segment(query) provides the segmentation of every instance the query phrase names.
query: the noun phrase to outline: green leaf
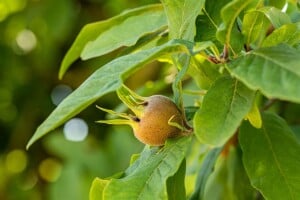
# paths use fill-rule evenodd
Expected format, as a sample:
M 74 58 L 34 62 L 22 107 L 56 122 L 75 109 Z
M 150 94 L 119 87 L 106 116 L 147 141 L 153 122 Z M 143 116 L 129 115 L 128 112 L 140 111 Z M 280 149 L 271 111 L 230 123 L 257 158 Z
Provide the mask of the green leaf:
M 277 8 L 282 9 L 285 4 L 287 3 L 286 0 L 265 0 L 266 4 L 266 5 L 273 6 Z
M 229 149 L 228 155 L 221 154 L 215 166 L 215 170 L 210 176 L 207 182 L 205 189 L 204 197 L 202 199 L 216 199 L 237 200 L 252 200 L 256 199 L 257 194 L 255 189 L 251 185 L 248 177 L 246 173 L 242 162 L 241 155 L 241 150 L 235 147 L 231 146 Z
M 285 13 L 278 9 L 274 7 L 264 7 L 256 11 L 262 12 L 270 21 L 274 27 L 274 28 L 278 28 L 283 25 L 291 23 L 291 20 L 289 16 Z
M 105 199 L 113 200 L 128 199 L 136 199 L 151 200 L 156 199 L 158 200 L 167 198 L 167 194 L 166 183 L 167 179 L 175 174 L 178 170 L 184 158 L 189 145 L 191 141 L 191 137 L 182 137 L 177 139 L 169 140 L 163 149 L 155 148 L 150 148 L 147 146 L 141 154 L 140 158 L 129 168 L 126 171 L 126 176 L 120 179 L 112 179 L 105 189 L 104 194 Z
M 103 55 L 123 46 L 131 46 L 135 44 L 139 38 L 149 33 L 155 32 L 163 27 L 167 27 L 167 22 L 165 14 L 161 6 L 157 5 L 155 6 L 148 7 L 148 9 L 138 15 L 131 16 L 127 18 L 123 21 L 117 24 L 111 24 L 111 27 L 104 31 L 93 41 L 88 42 L 84 48 L 81 54 L 81 58 L 84 60 L 92 58 Z
M 252 106 L 249 112 L 246 117 L 249 121 L 252 126 L 256 128 L 261 128 L 262 124 L 262 121 L 260 112 L 258 106 L 255 101 L 254 101 Z
M 279 44 L 284 43 L 289 45 L 292 46 L 299 43 L 300 41 L 300 23 L 297 23 L 293 24 L 288 24 L 284 25 L 277 29 L 276 29 L 263 41 L 262 46 L 263 47 L 275 46 Z
M 205 1 L 205 14 L 211 21 L 216 27 L 222 23 L 221 11 L 223 7 L 231 1 L 232 0 L 220 0 L 216 1 Z
M 300 103 L 300 61 L 299 52 L 291 47 L 284 45 L 277 45 L 279 46 L 258 49 L 250 52 L 230 62 L 226 66 L 230 72 L 240 80 L 245 83 L 248 87 L 254 90 L 259 90 L 265 95 L 270 98 L 277 98 L 296 102 Z
M 255 10 L 254 11 L 250 11 L 246 13 L 243 19 L 243 27 L 242 32 L 245 37 L 245 42 L 248 46 L 249 45 L 254 42 L 258 39 L 266 34 L 267 30 L 269 27 L 269 20 L 262 13 Z
M 217 26 L 209 19 L 207 15 L 199 15 L 196 19 L 196 30 L 195 41 L 199 42 L 206 41 L 211 41 L 215 42 L 216 40 L 216 39 L 215 35 L 217 30 Z
M 126 79 L 127 77 L 144 64 L 149 62 L 157 58 L 163 54 L 178 52 L 187 52 L 187 49 L 183 42 L 177 40 L 175 41 L 171 41 L 161 46 L 131 54 L 126 56 L 120 57 L 105 65 L 96 71 L 78 88 L 60 103 L 58 106 L 38 128 L 28 143 L 27 148 L 34 142 L 49 132 L 60 126 L 66 121 L 77 114 L 105 94 L 115 91 L 122 86 L 122 80 Z
M 201 107 L 195 115 L 194 120 L 194 127 L 195 133 L 200 142 L 201 142 L 215 146 L 220 146 L 224 144 L 234 133 L 238 127 L 243 118 L 244 118 L 251 108 L 254 96 L 254 92 L 246 87 L 242 83 L 235 79 L 228 77 L 222 77 L 215 82 L 204 97 Z
M 163 5 L 168 19 L 169 28 L 170 32 L 170 38 L 173 39 L 183 39 L 191 41 L 193 41 L 194 36 L 195 32 L 195 24 L 196 18 L 200 12 L 204 5 L 205 1 L 203 0 L 162 0 Z
M 219 70 L 219 66 L 216 64 L 212 63 L 209 61 L 205 59 L 193 59 L 192 62 L 193 60 L 192 64 L 189 69 L 189 73 L 194 80 L 201 89 L 209 89 L 211 86 L 221 75 L 218 70 Z
M 185 186 L 184 181 L 185 181 L 186 167 L 186 162 L 184 159 L 178 170 L 173 176 L 168 178 L 167 181 L 167 186 L 168 200 L 182 200 L 186 198 Z
M 198 174 L 196 183 L 195 190 L 190 199 L 191 200 L 198 200 L 203 199 L 204 195 L 205 188 L 207 181 L 209 178 L 209 177 L 214 170 L 215 165 L 216 161 L 220 154 L 222 150 L 222 148 L 215 148 L 211 150 L 210 150 L 204 159 L 200 170 Z
M 243 37 L 241 33 L 239 31 L 237 27 L 237 23 L 236 21 L 238 17 L 247 7 L 251 2 L 251 0 L 234 0 L 226 5 L 221 11 L 221 15 L 223 20 L 223 23 L 219 28 L 216 35 L 218 40 L 223 43 L 229 47 L 230 47 L 233 52 L 238 52 L 242 49 L 243 45 Z
M 218 28 L 222 21 L 221 17 L 221 13 L 220 11 L 226 4 L 230 2 L 230 0 L 221 0 L 217 1 L 205 1 L 205 9 L 202 10 L 203 14 L 198 16 L 196 20 L 196 32 L 195 41 L 201 41 L 199 42 L 206 41 L 212 41 L 217 43 L 216 36 L 216 32 Z
M 89 198 L 89 200 L 103 200 L 103 191 L 104 189 L 110 181 L 111 180 L 105 180 L 97 178 L 95 178 L 92 183 L 92 185 L 90 189 Z
M 162 8 L 162 6 L 158 4 L 154 5 L 146 6 L 126 11 L 112 18 L 102 21 L 89 24 L 83 27 L 83 28 L 78 35 L 71 47 L 68 51 L 63 60 L 60 69 L 59 74 L 59 78 L 61 79 L 71 64 L 77 59 L 78 59 L 83 49 L 88 42 L 94 40 L 101 34 L 107 31 L 110 27 L 121 23 L 134 16 L 144 15 L 145 12 L 151 12 L 152 10 L 157 12 L 161 12 Z
M 246 171 L 250 179 L 252 185 L 260 191 L 266 199 L 275 200 L 293 200 L 300 199 L 300 157 L 299 159 L 300 151 L 300 145 L 292 132 L 284 120 L 274 114 L 268 113 L 262 115 L 263 121 L 263 125 L 261 129 L 257 129 L 251 126 L 248 122 L 244 122 L 241 127 L 239 136 L 239 140 L 243 153 L 243 160 Z

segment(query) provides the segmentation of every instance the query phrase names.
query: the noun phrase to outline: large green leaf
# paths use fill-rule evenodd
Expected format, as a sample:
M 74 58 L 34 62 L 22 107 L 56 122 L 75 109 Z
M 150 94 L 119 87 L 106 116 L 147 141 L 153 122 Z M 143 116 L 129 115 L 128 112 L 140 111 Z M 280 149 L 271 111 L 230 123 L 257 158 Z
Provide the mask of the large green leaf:
M 167 179 L 176 173 L 180 166 L 184 158 L 189 145 L 191 141 L 191 137 L 184 137 L 168 141 L 163 149 L 153 148 L 146 147 L 137 160 L 127 169 L 124 177 L 119 179 L 111 179 L 110 183 L 106 187 L 104 190 L 104 199 L 115 200 L 125 199 L 128 200 L 135 200 L 139 199 L 146 200 L 159 200 L 167 198 L 167 194 L 166 183 Z
M 184 159 L 178 170 L 173 176 L 168 178 L 167 181 L 167 186 L 168 200 L 181 200 L 186 198 L 185 184 L 186 166 L 186 162 Z
M 234 200 L 254 200 L 257 195 L 255 189 L 251 185 L 248 177 L 245 171 L 242 161 L 241 155 L 241 151 L 238 147 L 231 146 L 228 151 L 228 154 L 222 154 L 218 160 L 214 171 L 209 178 L 206 185 L 203 200 L 215 200 L 219 199 Z
M 288 24 L 284 25 L 279 28 L 275 30 L 266 38 L 265 39 L 262 44 L 263 47 L 274 46 L 278 45 L 282 43 L 288 44 L 288 45 L 292 46 L 299 43 L 300 41 L 300 23 L 297 23 L 293 24 Z
M 130 46 L 135 44 L 140 37 L 149 33 L 156 31 L 165 26 L 167 26 L 167 22 L 165 14 L 163 11 L 162 7 L 157 5 L 158 6 L 151 6 L 151 9 L 144 10 L 144 12 L 137 15 L 131 16 L 127 18 L 123 21 L 117 24 L 112 24 L 108 29 L 103 32 L 93 41 L 88 42 L 84 48 L 81 54 L 81 58 L 84 60 L 92 58 L 103 55 L 116 49 L 123 46 Z
M 119 24 L 134 16 L 139 17 L 137 16 L 142 16 L 146 13 L 148 13 L 152 11 L 157 13 L 161 13 L 162 11 L 162 6 L 160 5 L 149 5 L 143 7 L 130 10 L 124 12 L 119 15 L 109 19 L 102 21 L 89 24 L 83 27 L 83 28 L 78 35 L 76 39 L 69 50 L 68 51 L 63 60 L 61 65 L 59 74 L 59 78 L 63 78 L 62 77 L 72 63 L 77 59 L 78 59 L 83 49 L 88 42 L 94 40 L 101 34 L 105 32 L 111 27 Z
M 300 145 L 292 132 L 284 120 L 274 114 L 268 113 L 263 114 L 263 125 L 261 129 L 257 129 L 253 127 L 247 122 L 243 123 L 240 130 L 239 141 L 243 151 L 243 161 L 250 180 L 253 186 L 260 190 L 264 197 L 271 200 L 295 200 L 300 199 L 300 157 L 299 159 L 300 151 Z
M 277 98 L 296 102 L 300 103 L 300 61 L 299 52 L 291 47 L 284 45 L 279 45 L 274 47 L 263 48 L 251 51 L 227 64 L 227 67 L 231 73 L 244 83 L 250 88 L 254 90 L 259 90 L 268 97 L 273 98 Z
M 191 41 L 193 41 L 194 36 L 195 32 L 195 24 L 196 18 L 200 12 L 204 5 L 205 1 L 203 0 L 162 0 L 168 20 L 169 27 L 170 33 L 170 38 L 173 39 L 183 39 Z
M 46 134 L 59 126 L 69 119 L 77 114 L 102 96 L 110 92 L 117 90 L 122 84 L 122 80 L 127 78 L 132 73 L 144 64 L 153 60 L 166 53 L 181 52 L 187 51 L 186 46 L 178 40 L 174 41 L 171 41 L 161 46 L 139 52 L 118 58 L 107 64 L 96 71 L 78 88 L 58 105 L 58 106 L 38 128 L 28 143 L 27 148 L 34 142 Z
M 238 127 L 243 118 L 244 118 L 251 108 L 254 96 L 254 92 L 246 87 L 246 86 L 237 80 L 230 77 L 222 77 L 215 82 L 204 97 L 201 107 L 195 115 L 194 120 L 194 127 L 195 133 L 197 137 L 201 142 L 215 146 L 220 146 L 224 144 L 234 133 Z
M 217 32 L 217 39 L 223 43 L 224 43 L 234 51 L 232 52 L 238 51 L 236 52 L 240 51 L 243 46 L 243 37 L 241 33 L 239 31 L 237 27 L 237 23 L 236 21 L 238 17 L 247 7 L 252 1 L 250 0 L 234 0 L 226 5 L 222 10 L 221 12 L 221 16 L 223 20 L 223 25 L 222 23 Z

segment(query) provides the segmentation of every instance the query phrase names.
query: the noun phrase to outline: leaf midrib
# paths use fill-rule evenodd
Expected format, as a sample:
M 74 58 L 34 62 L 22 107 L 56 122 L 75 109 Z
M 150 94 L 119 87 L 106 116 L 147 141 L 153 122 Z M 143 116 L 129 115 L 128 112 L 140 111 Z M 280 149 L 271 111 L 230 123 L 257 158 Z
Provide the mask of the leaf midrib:
M 228 27 L 228 30 L 226 34 L 226 44 L 230 46 L 230 42 L 231 34 L 233 26 L 233 25 L 235 22 L 235 20 L 243 9 L 251 2 L 249 1 L 246 2 L 242 5 L 244 6 L 242 6 L 238 9 L 236 10 L 238 11 L 234 13 L 232 20 L 231 19 Z
M 285 66 L 285 65 L 280 62 L 276 61 L 276 59 L 273 59 L 262 53 L 260 53 L 256 51 L 253 52 L 252 51 L 250 55 L 255 55 L 260 57 L 276 65 L 281 67 L 281 69 L 283 69 L 287 71 L 292 74 L 297 75 L 300 79 L 300 74 L 297 73 L 286 67 Z
M 154 173 L 165 160 L 165 158 L 170 154 L 166 153 L 165 154 L 161 160 L 157 163 L 157 167 L 155 167 L 155 169 L 151 171 L 150 175 L 147 178 L 144 184 L 143 184 L 141 189 L 137 197 L 137 200 L 143 200 L 141 196 L 141 195 L 145 189 L 147 187 L 145 186 L 149 184 L 148 183 L 152 178 L 154 174 Z M 176 145 L 179 145 L 177 144 L 173 146 L 169 149 L 169 152 L 173 152 L 172 148 L 173 149 L 176 148 L 180 148 Z
M 270 137 L 269 137 L 266 129 L 264 125 L 262 128 L 263 129 L 263 133 L 266 139 L 270 149 L 272 153 L 272 156 L 274 160 L 279 172 L 282 176 L 287 187 L 290 194 L 290 197 L 295 200 L 295 198 L 292 192 L 292 190 L 290 184 L 289 184 L 286 176 L 283 171 L 281 166 L 278 160 L 274 150 L 273 147 Z

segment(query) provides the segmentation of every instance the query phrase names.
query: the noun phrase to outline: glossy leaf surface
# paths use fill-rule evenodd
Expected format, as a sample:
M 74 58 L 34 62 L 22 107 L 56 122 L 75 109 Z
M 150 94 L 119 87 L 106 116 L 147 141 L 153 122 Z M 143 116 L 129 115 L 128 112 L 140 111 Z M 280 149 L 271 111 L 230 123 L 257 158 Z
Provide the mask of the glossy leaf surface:
M 260 190 L 266 199 L 275 200 L 280 200 L 283 198 L 289 200 L 295 200 L 300 198 L 300 160 L 299 156 L 300 152 L 300 145 L 296 138 L 284 120 L 274 114 L 268 113 L 262 114 L 263 122 L 262 129 L 257 129 L 253 127 L 247 122 L 243 123 L 240 130 L 239 139 L 243 152 L 243 161 L 250 180 L 253 186 Z

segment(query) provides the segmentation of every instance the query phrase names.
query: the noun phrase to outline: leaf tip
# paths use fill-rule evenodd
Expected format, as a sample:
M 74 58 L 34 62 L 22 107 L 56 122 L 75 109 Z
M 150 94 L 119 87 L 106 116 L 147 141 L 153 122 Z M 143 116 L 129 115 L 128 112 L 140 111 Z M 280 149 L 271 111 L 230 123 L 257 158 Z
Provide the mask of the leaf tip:
M 26 146 L 26 150 L 30 150 L 29 149 L 32 145 L 34 142 L 33 138 L 31 138 L 28 142 Z

